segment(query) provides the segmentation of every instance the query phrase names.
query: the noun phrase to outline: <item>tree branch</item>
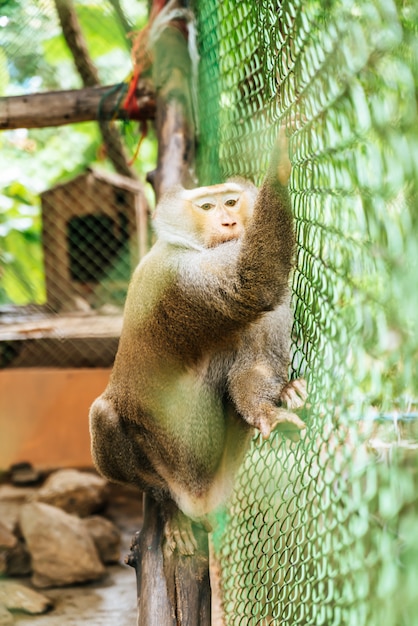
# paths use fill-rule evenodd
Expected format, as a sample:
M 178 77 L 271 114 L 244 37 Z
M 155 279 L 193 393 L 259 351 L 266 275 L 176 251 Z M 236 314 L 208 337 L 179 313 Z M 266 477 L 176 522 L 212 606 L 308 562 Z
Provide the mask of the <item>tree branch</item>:
M 85 87 L 90 87 L 99 85 L 99 78 L 97 70 L 92 61 L 88 52 L 87 46 L 80 28 L 77 16 L 71 0 L 55 0 L 56 7 L 65 40 L 73 56 L 75 64 Z M 129 165 L 126 158 L 118 131 L 107 122 L 99 119 L 98 121 L 103 140 L 106 147 L 107 154 L 118 173 L 136 179 L 137 177 L 134 171 Z
M 128 20 L 120 4 L 119 0 L 109 0 L 120 23 L 126 35 L 133 31 L 133 26 Z
M 27 95 L 0 98 L 0 130 L 23 128 L 35 128 L 52 127 L 94 120 L 129 119 L 127 112 L 117 107 L 120 96 L 120 90 L 117 85 L 100 87 L 90 87 L 78 90 L 58 91 Z M 136 98 L 139 109 L 139 113 L 135 116 L 135 120 L 155 119 L 155 94 L 150 85 L 144 81 L 139 81 L 136 92 Z
M 85 87 L 99 85 L 100 83 L 98 72 L 91 59 L 88 51 L 86 42 L 80 28 L 77 16 L 71 0 L 55 0 L 56 7 L 64 38 L 72 54 L 76 67 Z

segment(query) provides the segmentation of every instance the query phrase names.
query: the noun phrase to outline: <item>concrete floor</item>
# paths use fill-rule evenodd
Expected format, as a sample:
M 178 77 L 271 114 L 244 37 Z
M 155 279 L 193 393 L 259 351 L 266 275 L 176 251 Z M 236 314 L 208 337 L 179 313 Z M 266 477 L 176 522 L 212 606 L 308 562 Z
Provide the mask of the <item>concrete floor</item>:
M 134 570 L 130 567 L 116 565 L 108 568 L 108 574 L 103 581 L 77 587 L 71 587 L 41 591 L 54 602 L 54 607 L 49 613 L 39 616 L 15 614 L 15 624 L 33 626 L 79 626 L 83 625 L 96 626 L 136 626 L 136 583 Z
M 63 588 L 38 590 L 53 601 L 54 607 L 49 613 L 38 616 L 15 613 L 15 624 L 22 626 L 26 625 L 35 626 L 136 626 L 136 583 L 135 570 L 123 563 L 124 557 L 128 554 L 132 536 L 140 528 L 142 520 L 142 496 L 136 491 L 115 486 L 111 490 L 111 496 L 109 505 L 105 513 L 121 530 L 122 536 L 121 563 L 108 567 L 106 576 L 100 581 L 93 583 Z

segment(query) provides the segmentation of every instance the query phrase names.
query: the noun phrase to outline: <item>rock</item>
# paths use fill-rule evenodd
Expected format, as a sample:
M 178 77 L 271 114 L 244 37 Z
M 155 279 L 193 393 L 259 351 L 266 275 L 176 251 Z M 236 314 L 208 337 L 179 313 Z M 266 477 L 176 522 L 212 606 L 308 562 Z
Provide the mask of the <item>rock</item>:
M 16 487 L 9 485 L 0 485 L 0 519 L 2 523 L 10 532 L 14 533 L 16 532 L 17 524 L 20 514 L 20 510 L 22 505 L 32 499 L 37 490 L 33 488 Z
M 117 527 L 110 520 L 97 516 L 92 516 L 82 520 L 85 527 L 91 536 L 95 544 L 96 548 L 103 563 L 108 564 L 118 562 L 120 558 L 121 539 L 121 535 Z
M 104 575 L 105 569 L 99 557 L 92 538 L 79 518 L 69 514 L 56 507 L 40 502 L 27 503 L 22 507 L 20 521 L 21 529 L 32 557 L 33 583 L 36 587 L 47 587 L 68 585 L 98 579 Z
M 9 626 L 13 624 L 14 620 L 12 615 L 0 602 L 0 626 Z
M 5 525 L 0 522 L 0 574 L 5 574 L 7 571 L 7 561 L 8 555 L 12 549 L 16 546 L 18 541 L 16 537 L 11 533 Z
M 36 487 L 31 487 L 15 486 L 8 484 L 0 485 L 0 501 L 15 502 L 21 504 L 29 500 L 36 492 Z
M 0 518 L 3 525 L 5 527 L 12 533 L 16 532 L 21 509 L 22 503 L 18 503 L 14 502 L 7 503 L 6 501 L 0 501 Z
M 81 517 L 85 517 L 92 514 L 103 508 L 107 500 L 107 482 L 102 478 L 94 474 L 71 469 L 63 469 L 51 474 L 44 484 L 39 490 L 35 497 L 36 500 L 55 506 L 69 513 L 75 513 Z
M 8 609 L 15 611 L 23 611 L 30 614 L 43 614 L 53 606 L 50 600 L 41 594 L 21 584 L 10 581 L 0 581 L 0 604 Z
M 9 576 L 26 576 L 32 573 L 31 556 L 26 546 L 22 541 L 18 541 L 16 545 L 6 554 L 6 574 Z
M 17 543 L 17 539 L 13 533 L 0 521 L 0 550 L 5 549 L 10 549 L 14 547 Z
M 13 484 L 18 485 L 27 485 L 36 484 L 40 482 L 41 478 L 40 472 L 34 469 L 31 463 L 27 462 L 21 462 L 12 465 L 10 469 L 10 479 Z

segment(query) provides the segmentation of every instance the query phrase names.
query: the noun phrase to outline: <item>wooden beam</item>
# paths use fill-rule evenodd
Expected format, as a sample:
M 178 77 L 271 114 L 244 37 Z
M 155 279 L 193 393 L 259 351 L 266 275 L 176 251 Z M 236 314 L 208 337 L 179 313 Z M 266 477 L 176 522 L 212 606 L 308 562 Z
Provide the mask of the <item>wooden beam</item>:
M 0 98 L 0 130 L 23 128 L 35 128 L 52 127 L 88 121 L 118 119 L 128 119 L 127 113 L 118 106 L 121 95 L 121 85 L 116 85 L 83 88 L 79 90 L 56 91 L 26 95 Z M 156 106 L 154 91 L 146 81 L 140 81 L 137 88 L 136 95 L 139 112 L 135 119 L 139 120 L 154 119 Z

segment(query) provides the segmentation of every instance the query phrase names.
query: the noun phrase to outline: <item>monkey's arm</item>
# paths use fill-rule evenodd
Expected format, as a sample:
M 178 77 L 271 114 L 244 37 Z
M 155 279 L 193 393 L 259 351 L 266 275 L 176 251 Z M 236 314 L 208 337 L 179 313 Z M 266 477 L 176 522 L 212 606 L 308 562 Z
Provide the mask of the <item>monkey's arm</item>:
M 254 214 L 244 236 L 237 265 L 237 272 L 241 286 L 242 297 L 247 306 L 256 308 L 263 302 L 266 310 L 271 310 L 284 301 L 287 297 L 289 277 L 294 257 L 295 241 L 294 223 L 289 192 L 287 186 L 291 168 L 288 153 L 287 139 L 283 127 L 271 155 L 270 165 L 265 179 L 259 191 L 254 209 Z
M 264 182 L 257 195 L 253 216 L 242 239 L 222 244 L 197 253 L 190 253 L 185 256 L 179 275 L 180 282 L 189 302 L 198 304 L 201 322 L 207 315 L 213 322 L 217 319 L 219 328 L 225 325 L 225 334 L 234 324 L 238 328 L 257 319 L 263 312 L 272 310 L 287 298 L 289 277 L 294 255 L 295 240 L 293 218 L 289 193 L 286 185 L 290 164 L 282 137 L 273 151 L 270 167 Z M 202 334 L 206 334 L 205 323 L 202 324 Z

